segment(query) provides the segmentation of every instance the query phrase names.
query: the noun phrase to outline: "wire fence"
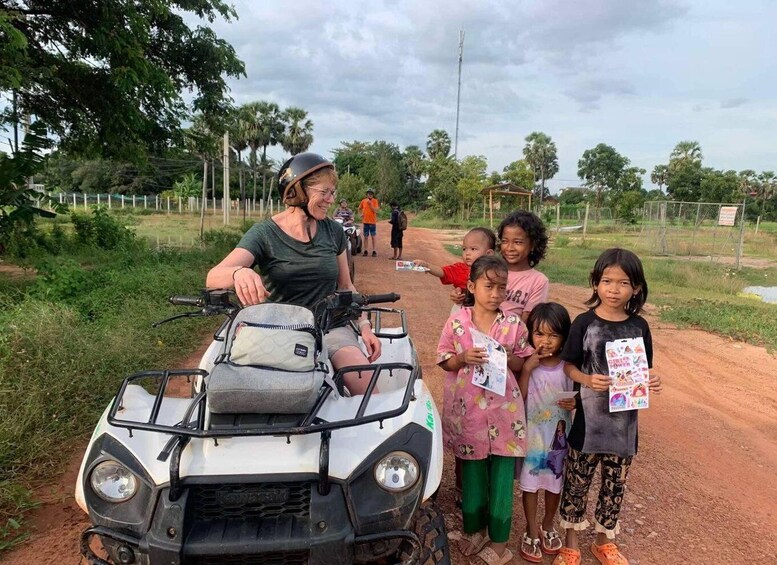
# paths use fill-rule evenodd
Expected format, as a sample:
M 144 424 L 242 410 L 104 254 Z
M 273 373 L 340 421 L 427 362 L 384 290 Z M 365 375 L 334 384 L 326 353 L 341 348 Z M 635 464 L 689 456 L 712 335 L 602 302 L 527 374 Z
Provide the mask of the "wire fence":
M 738 268 L 743 254 L 744 233 L 744 204 L 660 201 L 651 201 L 644 204 L 641 222 L 641 238 L 652 254 L 674 256 L 699 256 L 713 259 L 723 257 L 734 257 Z
M 74 210 L 89 210 L 101 206 L 110 209 L 128 209 L 169 214 L 199 214 L 203 205 L 202 197 L 164 197 L 160 195 L 129 195 L 109 194 L 55 193 L 50 195 L 52 200 L 61 204 L 66 204 Z M 252 217 L 271 215 L 279 210 L 281 206 L 280 200 L 274 199 L 263 200 L 259 199 L 228 199 L 230 215 L 244 211 Z M 205 212 L 216 215 L 220 212 L 224 213 L 224 198 L 209 198 L 204 201 Z

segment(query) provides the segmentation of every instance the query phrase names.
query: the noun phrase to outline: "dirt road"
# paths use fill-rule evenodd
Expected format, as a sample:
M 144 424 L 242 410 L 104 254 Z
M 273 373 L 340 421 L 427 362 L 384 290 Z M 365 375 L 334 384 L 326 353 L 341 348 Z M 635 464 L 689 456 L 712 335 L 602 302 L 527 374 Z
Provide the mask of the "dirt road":
M 777 473 L 777 359 L 763 349 L 694 330 L 679 330 L 648 315 L 654 339 L 655 369 L 664 378 L 665 392 L 651 400 L 651 408 L 641 414 L 640 449 L 632 468 L 622 519 L 621 547 L 633 565 L 684 563 L 742 564 L 747 563 L 777 564 Z M 388 225 L 379 225 L 379 257 L 357 257 L 356 286 L 366 292 L 401 292 L 400 306 L 407 310 L 410 328 L 424 366 L 424 374 L 437 399 L 441 399 L 440 372 L 433 363 L 440 330 L 450 308 L 446 290 L 431 275 L 395 272 L 388 247 Z M 57 482 L 36 492 L 43 503 L 31 519 L 35 529 L 29 541 L 0 560 L 14 565 L 78 563 L 78 535 L 89 524 L 71 496 L 84 444 L 71 446 L 73 458 Z M 460 242 L 460 234 L 410 228 L 406 233 L 404 259 L 421 258 L 444 264 L 456 260 L 442 248 L 442 242 Z M 550 298 L 565 305 L 573 316 L 580 312 L 588 292 L 580 288 L 552 284 Z M 451 461 L 447 461 L 440 498 L 450 530 L 461 528 L 448 486 L 452 484 Z M 525 525 L 517 495 L 511 547 L 517 555 L 513 563 L 522 563 L 516 547 Z M 453 564 L 468 563 L 452 548 Z M 596 563 L 588 551 L 583 551 L 584 564 Z M 589 501 L 589 515 L 596 501 Z

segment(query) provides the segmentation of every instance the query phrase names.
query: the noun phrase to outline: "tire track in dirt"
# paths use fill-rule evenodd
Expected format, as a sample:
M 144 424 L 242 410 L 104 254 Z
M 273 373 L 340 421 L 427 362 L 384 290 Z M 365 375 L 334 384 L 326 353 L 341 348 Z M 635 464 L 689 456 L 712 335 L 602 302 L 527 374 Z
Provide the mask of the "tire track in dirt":
M 763 349 L 696 330 L 679 329 L 648 315 L 654 338 L 655 368 L 663 377 L 665 390 L 641 416 L 639 452 L 632 468 L 622 515 L 621 547 L 633 565 L 680 563 L 697 561 L 721 564 L 777 563 L 777 537 L 771 525 L 777 520 L 777 487 L 774 482 L 777 454 L 777 359 Z M 403 298 L 396 304 L 408 312 L 408 324 L 421 361 L 425 380 L 440 405 L 442 372 L 435 365 L 436 347 L 441 327 L 449 312 L 448 290 L 429 275 L 395 271 L 388 245 L 388 223 L 378 225 L 378 257 L 356 257 L 356 287 L 367 293 L 399 291 Z M 33 531 L 30 541 L 2 557 L 3 563 L 13 564 L 78 562 L 78 538 L 89 522 L 73 501 L 74 482 L 86 440 L 62 448 L 74 453 L 63 474 L 53 486 L 36 488 L 36 497 L 44 503 L 32 516 Z M 405 234 L 403 259 L 420 258 L 443 264 L 457 260 L 443 249 L 443 243 L 460 243 L 462 232 L 443 232 L 409 227 Z M 461 529 L 450 486 L 453 482 L 452 460 L 448 454 L 439 498 L 449 529 Z M 581 312 L 588 292 L 582 288 L 551 284 L 550 298 L 565 305 L 573 316 Z M 523 563 L 516 551 L 524 526 L 519 495 L 515 497 L 511 547 L 516 555 L 513 563 Z M 453 565 L 469 563 L 452 547 Z M 184 361 L 180 366 L 195 366 L 200 352 Z M 585 548 L 582 561 L 586 565 L 597 563 Z M 580 542 L 591 542 L 590 531 Z M 589 501 L 589 519 L 595 502 Z

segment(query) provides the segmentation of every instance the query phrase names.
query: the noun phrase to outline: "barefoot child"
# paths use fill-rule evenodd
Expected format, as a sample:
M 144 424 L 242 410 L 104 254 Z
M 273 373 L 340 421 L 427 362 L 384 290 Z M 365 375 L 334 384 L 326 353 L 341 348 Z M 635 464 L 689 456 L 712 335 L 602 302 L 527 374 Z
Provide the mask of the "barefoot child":
M 519 380 L 519 386 L 527 408 L 527 453 L 520 476 L 520 485 L 527 528 L 521 543 L 520 554 L 525 560 L 536 563 L 542 562 L 543 554 L 556 555 L 563 546 L 560 537 L 554 526 L 554 519 L 559 506 L 562 486 L 563 463 L 567 450 L 566 432 L 570 428 L 571 420 L 569 412 L 575 405 L 574 399 L 558 400 L 558 394 L 572 390 L 573 382 L 566 376 L 560 354 L 569 332 L 571 322 L 566 309 L 558 303 L 549 302 L 537 305 L 532 311 L 527 322 L 530 333 L 530 343 L 535 349 L 535 353 L 524 363 Z M 545 510 L 541 524 L 536 523 L 539 490 L 544 490 Z
M 517 210 L 506 217 L 501 223 L 498 229 L 500 244 L 500 252 L 508 265 L 508 283 L 506 300 L 502 307 L 507 312 L 518 315 L 525 322 L 536 305 L 547 300 L 549 287 L 548 277 L 533 268 L 545 257 L 548 238 L 544 224 L 539 217 L 529 211 Z
M 427 273 L 439 278 L 441 283 L 445 285 L 453 285 L 462 299 L 466 290 L 470 267 L 476 259 L 484 255 L 494 255 L 496 246 L 496 238 L 493 232 L 489 229 L 481 227 L 477 227 L 470 230 L 464 237 L 462 245 L 462 261 L 450 265 L 442 266 L 435 265 L 423 260 L 414 260 L 415 265 L 428 269 Z
M 582 559 L 578 543 L 578 532 L 589 526 L 585 516 L 589 488 L 597 467 L 601 464 L 602 478 L 595 515 L 596 540 L 591 546 L 592 554 L 604 565 L 628 565 L 628 561 L 619 551 L 614 541 L 619 529 L 618 519 L 625 490 L 625 483 L 633 457 L 637 450 L 637 430 L 638 410 L 609 412 L 609 388 L 611 381 L 605 352 L 607 343 L 620 339 L 641 337 L 644 342 L 648 366 L 652 368 L 652 341 L 648 323 L 639 315 L 647 298 L 648 290 L 642 265 L 638 257 L 628 250 L 613 248 L 602 252 L 589 276 L 593 296 L 585 303 L 593 308 L 575 318 L 561 356 L 565 363 L 565 373 L 577 383 L 574 387 L 580 391 L 580 398 L 568 438 L 569 448 L 565 464 L 564 484 L 560 512 L 560 525 L 567 530 L 565 544 L 554 561 L 553 565 L 579 565 Z M 656 394 L 661 390 L 660 377 L 650 374 L 649 389 Z
M 510 562 L 514 554 L 505 546 L 509 538 L 512 516 L 515 458 L 524 456 L 526 446 L 524 412 L 524 404 L 514 375 L 520 370 L 525 358 L 532 354 L 525 325 L 517 316 L 504 314 L 500 308 L 506 291 L 507 267 L 501 258 L 485 255 L 472 264 L 467 289 L 474 297 L 474 307 L 465 307 L 451 315 L 444 326 L 438 347 L 438 364 L 446 371 L 444 387 L 449 391 L 443 409 L 445 443 L 462 459 L 462 504 L 464 536 L 459 546 L 464 555 L 477 555 L 484 563 L 502 565 Z M 478 368 L 489 360 L 485 349 L 473 346 L 472 329 L 476 329 L 498 341 L 504 349 L 507 357 L 506 383 L 504 396 L 473 383 Z

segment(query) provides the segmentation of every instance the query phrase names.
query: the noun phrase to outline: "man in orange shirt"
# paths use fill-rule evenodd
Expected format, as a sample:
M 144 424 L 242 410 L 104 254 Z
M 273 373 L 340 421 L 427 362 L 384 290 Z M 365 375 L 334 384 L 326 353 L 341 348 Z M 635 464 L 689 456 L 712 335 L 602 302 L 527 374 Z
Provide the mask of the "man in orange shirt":
M 366 193 L 366 198 L 362 199 L 359 205 L 359 209 L 362 213 L 364 244 L 364 256 L 368 256 L 368 247 L 370 242 L 372 242 L 372 256 L 376 258 L 375 241 L 377 217 L 377 212 L 379 208 L 379 201 L 375 198 L 373 189 L 369 189 Z

